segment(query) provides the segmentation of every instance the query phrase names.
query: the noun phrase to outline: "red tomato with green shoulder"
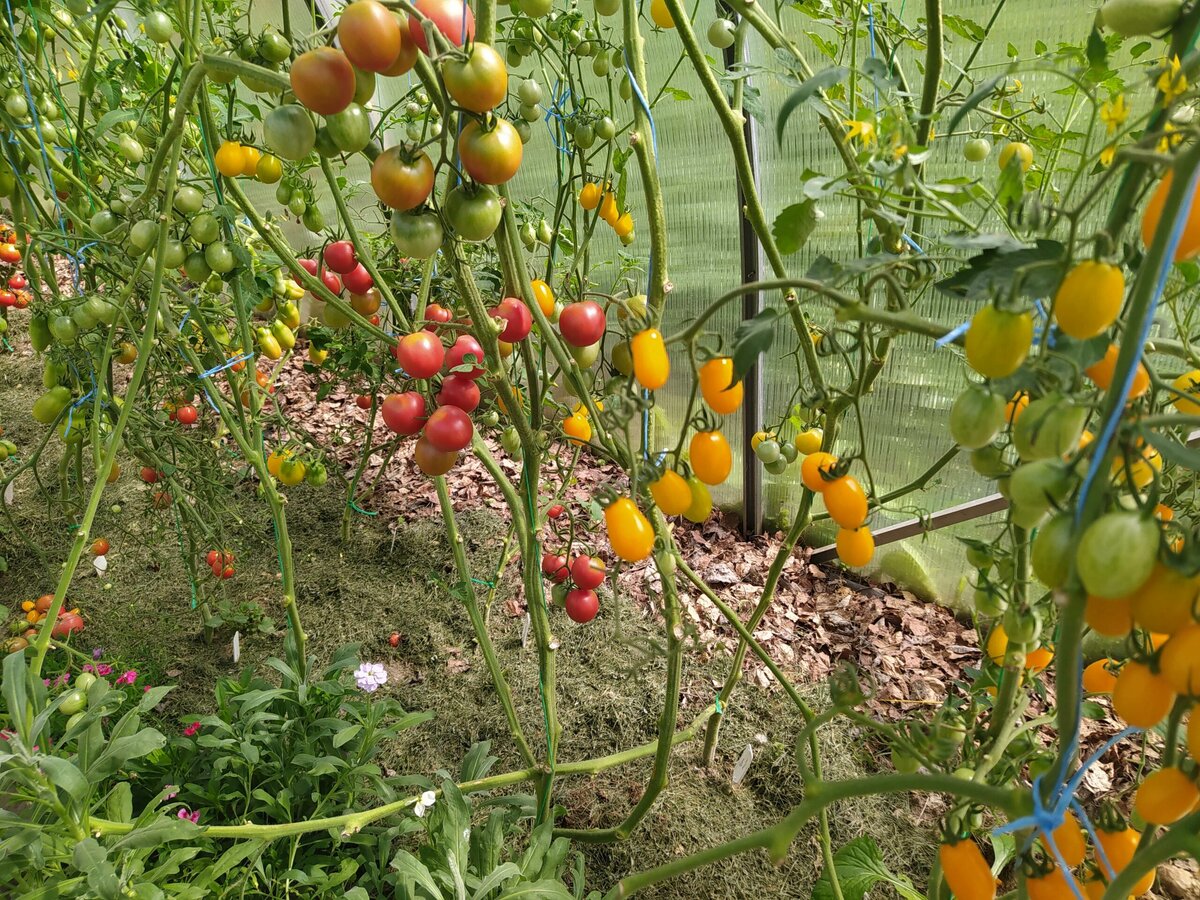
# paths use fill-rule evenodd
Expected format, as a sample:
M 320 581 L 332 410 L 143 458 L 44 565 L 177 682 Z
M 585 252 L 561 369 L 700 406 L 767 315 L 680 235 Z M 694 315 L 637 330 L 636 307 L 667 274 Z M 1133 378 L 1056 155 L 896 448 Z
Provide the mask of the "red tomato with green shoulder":
M 394 393 L 385 398 L 381 404 L 380 411 L 385 424 L 393 432 L 404 435 L 417 434 L 424 426 L 427 419 L 425 398 L 415 390 L 403 393 Z

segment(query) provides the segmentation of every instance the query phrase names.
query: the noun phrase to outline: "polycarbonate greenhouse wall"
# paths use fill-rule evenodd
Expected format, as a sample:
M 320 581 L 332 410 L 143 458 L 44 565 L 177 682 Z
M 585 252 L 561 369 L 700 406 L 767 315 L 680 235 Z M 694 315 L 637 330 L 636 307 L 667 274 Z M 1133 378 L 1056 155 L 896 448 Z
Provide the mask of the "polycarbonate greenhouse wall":
M 666 332 L 691 319 L 708 302 L 742 281 L 740 217 L 732 159 L 726 139 L 674 35 L 651 33 L 645 22 L 654 118 L 669 237 L 668 273 L 674 288 L 667 303 Z M 863 408 L 866 448 L 877 490 L 885 492 L 910 482 L 952 446 L 946 427 L 949 404 L 968 382 L 959 349 L 935 349 L 928 338 L 903 337 L 893 345 L 889 363 Z M 801 198 L 804 171 L 836 176 L 842 168 L 812 109 L 803 106 L 790 117 L 781 146 L 775 140 L 775 125 L 780 107 L 795 87 L 779 77 L 786 69 L 752 31 L 747 82 L 760 96 L 761 116 L 755 120 L 757 174 L 768 221 Z M 982 536 L 993 516 L 880 548 L 871 573 L 893 578 L 921 593 L 952 603 L 970 594 L 959 536 Z M 1077 3 L 1007 0 L 971 72 L 977 80 L 1005 71 L 1010 45 L 1025 59 L 1033 57 L 1035 43 L 1084 42 L 1087 31 Z M 856 209 L 851 201 L 828 197 L 819 203 L 823 216 L 804 248 L 785 259 L 791 275 L 803 275 L 821 254 L 841 262 L 858 257 Z M 990 494 L 989 483 L 971 470 L 965 453 L 950 463 L 924 492 L 905 498 L 906 507 L 874 515 L 875 529 Z M 535 122 L 521 169 L 513 183 L 513 196 L 527 201 L 540 196 L 548 216 L 552 198 L 544 195 L 559 169 L 548 123 Z M 784 338 L 762 362 L 762 409 L 766 425 L 786 419 L 796 386 L 795 345 Z M 962 157 L 963 137 L 935 139 L 926 171 L 941 178 L 996 178 L 996 154 L 976 165 Z M 773 476 L 760 469 L 765 528 L 778 527 L 799 502 L 799 466 L 794 464 L 785 475 Z M 739 515 L 743 511 L 742 412 L 724 422 L 736 455 L 733 476 L 713 492 L 716 504 Z M 816 71 L 837 64 L 822 53 L 809 33 L 830 41 L 833 33 L 797 10 L 782 19 Z M 974 310 L 971 304 L 929 291 L 918 308 L 924 316 L 943 323 L 963 323 Z M 622 247 L 608 229 L 597 229 L 592 242 L 594 260 L 613 259 L 623 251 L 641 261 L 643 282 L 649 241 L 643 232 L 631 247 Z M 948 0 L 944 12 L 984 27 L 996 9 L 995 0 Z M 349 186 L 351 201 L 368 221 L 382 224 L 382 214 L 369 189 L 366 164 L 358 163 L 362 178 Z M 923 2 L 877 2 L 867 5 L 876 17 L 889 8 L 919 36 L 923 34 Z M 657 395 L 661 413 L 676 423 L 686 407 L 688 382 L 675 380 Z M 923 46 L 902 45 L 895 55 L 910 85 L 919 91 Z M 386 108 L 412 86 L 412 78 L 381 79 L 376 105 Z M 627 198 L 636 223 L 643 227 L 645 217 L 637 169 L 631 162 Z M 1024 92 L 1037 92 L 1055 106 L 1053 76 L 1022 73 Z M 743 313 L 735 302 L 713 317 L 713 331 L 731 336 Z M 960 61 L 973 45 L 946 28 L 947 60 Z M 527 66 L 509 71 L 513 86 L 525 76 L 539 80 L 549 101 L 554 81 Z M 848 416 L 836 451 L 860 449 L 858 427 Z M 696 13 L 696 30 L 702 36 L 716 14 L 713 4 L 701 3 Z M 255 6 L 254 24 L 279 23 L 278 6 Z M 871 23 L 865 15 L 860 23 L 858 54 L 871 54 Z M 810 547 L 830 543 L 832 531 L 815 524 L 805 536 Z M 632 109 L 614 94 L 614 118 L 624 126 Z M 318 187 L 319 202 L 329 222 L 336 218 L 332 200 Z M 312 17 L 307 3 L 292 2 L 293 22 Z M 815 325 L 831 322 L 827 309 L 810 302 Z M 276 208 L 269 188 L 259 187 L 264 208 Z M 957 129 L 982 126 L 984 120 L 973 116 Z M 953 83 L 959 72 L 950 64 L 943 78 Z M 951 229 L 940 221 L 929 229 L 938 235 Z M 762 295 L 762 304 L 777 304 L 778 296 Z M 545 246 L 541 246 L 535 264 L 545 265 Z M 964 80 L 960 100 L 972 90 Z M 714 61 L 720 52 L 704 44 Z M 771 277 L 764 261 L 759 277 Z M 1074 127 L 1087 128 L 1086 115 Z

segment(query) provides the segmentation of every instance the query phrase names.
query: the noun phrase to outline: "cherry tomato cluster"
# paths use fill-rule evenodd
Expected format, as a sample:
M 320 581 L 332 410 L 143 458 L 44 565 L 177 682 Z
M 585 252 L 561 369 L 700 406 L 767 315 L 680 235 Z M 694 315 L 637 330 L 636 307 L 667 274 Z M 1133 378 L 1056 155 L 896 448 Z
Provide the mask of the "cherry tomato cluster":
M 22 618 L 10 624 L 10 631 L 27 639 L 37 636 L 36 626 L 46 618 L 54 599 L 53 594 L 43 594 L 35 600 L 26 600 L 21 603 Z M 61 640 L 84 629 L 84 621 L 78 608 L 67 609 L 65 602 L 52 629 L 52 637 Z
M 620 211 L 615 194 L 610 187 L 602 188 L 597 182 L 587 182 L 578 192 L 578 202 L 585 211 L 598 210 L 598 216 L 613 228 L 614 232 L 624 245 L 628 245 L 634 241 L 634 222 L 630 211 Z
M 233 563 L 235 559 L 233 551 L 212 549 L 206 554 L 205 561 L 215 578 L 226 580 L 231 578 L 237 573 Z
M 561 604 L 571 620 L 581 624 L 593 620 L 599 611 L 599 599 L 597 590 L 603 583 L 607 574 L 607 569 L 603 558 L 593 553 L 577 553 L 570 557 L 574 535 L 574 526 L 571 522 L 562 553 L 544 552 L 541 562 L 541 570 L 544 576 L 553 582 L 552 597 L 556 605 Z M 559 524 L 567 510 L 560 504 L 555 504 L 548 509 L 547 516 L 555 530 L 557 536 L 560 532 Z
M 298 454 L 288 447 L 281 447 L 273 450 L 267 457 L 266 466 L 268 473 L 284 486 L 292 487 L 305 483 L 315 487 L 323 486 L 327 480 L 328 472 L 323 462 L 318 458 L 313 458 Z

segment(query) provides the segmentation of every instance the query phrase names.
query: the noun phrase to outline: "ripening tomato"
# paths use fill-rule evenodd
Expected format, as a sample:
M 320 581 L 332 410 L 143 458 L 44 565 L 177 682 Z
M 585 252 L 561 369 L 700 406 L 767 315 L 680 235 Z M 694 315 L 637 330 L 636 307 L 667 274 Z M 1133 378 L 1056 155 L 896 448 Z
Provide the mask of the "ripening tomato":
M 552 319 L 554 315 L 556 302 L 554 294 L 550 286 L 545 281 L 538 279 L 534 279 L 531 283 L 535 301 L 543 315 L 548 319 Z
M 632 338 L 630 347 L 633 358 L 634 376 L 642 387 L 649 390 L 656 390 L 666 384 L 670 374 L 670 362 L 663 336 L 657 329 L 649 328 L 638 333 Z
M 1014 157 L 1018 160 L 1019 166 L 1022 173 L 1028 172 L 1033 163 L 1033 149 L 1029 144 L 1021 142 L 1010 142 L 1001 149 L 998 159 L 998 165 L 1001 170 L 1006 170 Z
M 1176 767 L 1170 766 L 1157 770 L 1146 777 L 1136 791 L 1134 808 L 1145 822 L 1156 825 L 1170 825 L 1187 815 L 1200 801 L 1200 792 L 1193 779 Z
M 104 538 L 97 538 L 92 544 L 90 548 L 92 554 L 96 556 L 102 556 L 107 554 L 110 549 L 110 544 L 108 540 Z
M 669 516 L 680 515 L 686 512 L 693 502 L 692 492 L 687 482 L 683 477 L 673 470 L 667 469 L 661 477 L 650 484 L 650 491 L 655 503 L 664 514 Z
M 490 130 L 485 130 L 479 120 L 471 120 L 463 129 L 458 140 L 458 148 L 462 166 L 472 179 L 482 184 L 497 185 L 509 181 L 516 173 L 523 158 L 523 145 L 516 129 L 507 119 L 497 118 Z
M 594 345 L 602 339 L 605 331 L 606 319 L 603 308 L 594 301 L 586 300 L 581 302 L 571 303 L 564 307 L 560 314 L 558 324 L 561 335 L 566 342 L 575 347 L 586 347 Z
M 1057 868 L 1052 868 L 1042 874 L 1029 876 L 1026 880 L 1026 887 L 1028 900 L 1074 900 L 1076 895 L 1069 884 L 1063 871 Z
M 1142 222 L 1141 231 L 1144 246 L 1148 249 L 1151 245 L 1158 228 L 1166 201 L 1170 193 L 1173 179 L 1173 171 L 1169 169 L 1159 183 L 1147 204 Z M 1195 258 L 1200 252 L 1200 204 L 1194 196 L 1181 238 L 1172 260 L 1177 263 Z M 1200 195 L 1200 187 L 1196 192 Z
M 529 333 L 532 327 L 532 317 L 529 309 L 521 300 L 511 297 L 506 297 L 495 307 L 491 311 L 491 317 L 504 319 L 505 326 L 499 335 L 500 340 L 511 343 L 524 339 Z
M 591 440 L 592 433 L 592 427 L 586 415 L 579 413 L 574 413 L 566 418 L 563 423 L 563 431 L 573 445 L 581 446 Z
M 578 197 L 578 202 L 583 209 L 590 211 L 596 209 L 600 202 L 601 198 L 601 190 L 598 184 L 591 182 L 587 182 L 580 190 Z
M 565 610 L 569 618 L 575 622 L 581 624 L 589 622 L 597 615 L 599 607 L 599 600 L 594 590 L 579 588 L 567 592 L 564 603 Z
M 430 378 L 440 370 L 445 356 L 445 350 L 439 339 L 428 331 L 422 330 L 403 336 L 393 349 L 393 353 L 404 372 L 410 378 L 423 379 Z
M 1085 369 L 1085 373 L 1101 390 L 1107 390 L 1111 387 L 1117 364 L 1120 348 L 1118 344 L 1111 344 L 1102 359 Z M 1148 391 L 1150 386 L 1150 379 L 1148 371 L 1143 363 L 1139 362 L 1135 371 L 1126 399 L 1131 401 L 1139 397 Z
M 1200 580 L 1159 563 L 1154 568 L 1149 578 L 1130 597 L 1132 615 L 1137 624 L 1150 631 L 1161 633 L 1174 634 L 1192 623 L 1194 609 L 1200 589 Z
M 558 583 L 564 582 L 569 575 L 569 570 L 565 556 L 549 553 L 545 553 L 542 558 L 541 563 L 541 571 L 547 577 Z
M 1027 356 L 1032 345 L 1033 331 L 1033 322 L 1030 314 L 1004 311 L 988 303 L 973 316 L 965 337 L 965 349 L 967 361 L 976 372 L 988 378 L 1003 378 L 1017 371 Z
M 1176 699 L 1176 695 L 1169 682 L 1143 662 L 1131 660 L 1124 666 L 1113 689 L 1112 700 L 1114 713 L 1132 726 L 1147 729 L 1153 728 L 1166 717 Z
M 1159 663 L 1161 676 L 1177 693 L 1183 696 L 1193 697 L 1200 694 L 1200 624 L 1193 622 L 1172 634 L 1162 649 Z
M 474 431 L 472 422 L 467 412 L 455 406 L 441 406 L 432 413 L 425 425 L 423 436 L 435 450 L 446 452 L 457 452 L 470 445 Z
M 176 420 L 181 424 L 187 426 L 195 424 L 198 419 L 198 412 L 195 406 L 188 404 L 179 407 L 175 412 Z
M 433 164 L 427 154 L 420 152 L 412 155 L 400 147 L 393 147 L 380 154 L 371 167 L 371 184 L 379 200 L 391 208 L 402 211 L 410 210 L 424 203 L 432 191 L 434 180 Z
M 443 381 L 436 400 L 440 406 L 455 406 L 469 413 L 476 409 L 481 401 L 481 392 L 475 380 L 461 373 L 455 373 L 447 376 Z
M 627 497 L 620 497 L 608 506 L 604 512 L 606 527 L 610 543 L 614 551 L 619 557 L 627 562 L 635 563 L 647 558 L 653 550 L 654 542 L 654 534 L 650 523 L 632 500 Z
M 355 249 L 352 243 L 346 239 L 332 242 L 325 247 L 323 254 L 324 261 L 330 270 L 344 276 L 358 265 Z M 356 4 L 365 2 L 370 3 L 376 0 L 356 0 Z
M 10 242 L 0 243 L 0 261 L 10 265 L 15 265 L 21 261 L 21 254 L 16 245 Z
M 435 303 L 427 306 L 424 315 L 424 321 L 431 324 L 425 325 L 425 330 L 436 333 L 438 324 L 450 323 L 453 319 L 453 311 Z
M 365 294 L 374 287 L 374 281 L 363 264 L 359 263 L 351 271 L 344 273 L 342 281 L 346 289 L 353 294 Z
M 291 86 L 298 101 L 312 111 L 325 116 L 333 115 L 347 108 L 353 100 L 356 84 L 353 66 L 343 51 L 327 46 L 305 52 L 295 59 L 291 66 L 290 75 Z
M 1113 598 L 1130 596 L 1147 582 L 1155 568 L 1161 536 L 1159 523 L 1152 517 L 1133 511 L 1118 510 L 1101 516 L 1088 526 L 1078 544 L 1075 557 L 1076 568 L 1083 585 L 1089 593 L 1100 597 Z
M 1082 685 L 1084 690 L 1089 693 L 1110 695 L 1116 683 L 1117 677 L 1110 669 L 1111 661 L 1105 657 L 1088 665 L 1083 672 Z
M 232 178 L 241 175 L 245 166 L 244 148 L 240 142 L 224 141 L 214 155 L 214 162 L 219 172 L 226 177 Z
M 485 114 L 504 101 L 507 95 L 508 75 L 504 60 L 491 45 L 475 42 L 466 53 L 466 60 L 448 56 L 442 66 L 444 83 L 448 94 L 460 107 L 479 114 Z
M 350 306 L 361 315 L 368 317 L 375 315 L 382 305 L 382 296 L 378 290 L 373 287 L 362 294 L 352 293 L 350 297 Z
M 455 464 L 459 455 L 457 451 L 441 451 L 435 448 L 429 441 L 427 436 L 423 434 L 414 445 L 413 458 L 419 469 L 426 475 L 435 476 L 445 475 Z
M 732 384 L 733 370 L 733 361 L 731 357 L 712 358 L 702 365 L 699 371 L 700 388 L 704 400 L 713 411 L 724 416 L 734 412 L 740 407 L 743 400 L 744 387 L 740 381 L 736 384 Z
M 402 31 L 400 22 L 389 10 L 376 0 L 356 0 L 344 9 L 339 18 L 337 32 L 340 45 L 347 58 L 358 69 L 380 73 L 390 68 L 395 62 L 402 49 Z
M 1067 274 L 1057 291 L 1054 308 L 1054 317 L 1061 330 L 1071 337 L 1081 340 L 1092 338 L 1106 331 L 1116 320 L 1124 300 L 1125 278 L 1121 268 L 1104 262 L 1089 260 L 1078 264 Z
M 826 507 L 832 519 L 844 529 L 857 530 L 865 521 L 868 513 L 868 503 L 866 494 L 861 485 L 853 476 L 846 475 L 825 483 L 823 494 Z
M 84 622 L 81 616 L 76 612 L 66 612 L 60 614 L 52 630 L 52 636 L 57 639 L 61 640 L 66 638 L 73 633 L 80 632 L 84 629 Z
M 589 590 L 594 590 L 602 584 L 606 575 L 606 567 L 603 559 L 593 556 L 581 555 L 574 558 L 571 563 L 570 570 L 571 577 L 577 587 Z
M 148 484 L 153 484 L 159 481 L 163 474 L 152 467 L 146 466 L 140 470 L 140 476 L 143 481 Z
M 484 359 L 484 351 L 477 339 L 468 334 L 461 334 L 445 354 L 445 367 L 449 370 L 453 370 L 463 366 L 470 366 L 467 370 L 461 373 L 466 377 L 472 379 L 477 379 L 485 372 L 482 363 Z
M 358 407 L 365 410 L 370 408 L 372 404 L 372 397 L 368 394 L 362 394 L 355 397 L 355 402 Z
M 424 427 L 427 417 L 424 397 L 415 390 L 403 393 L 394 393 L 385 398 L 380 405 L 380 411 L 385 424 L 393 432 L 404 435 L 416 434 Z
M 814 452 L 806 456 L 801 464 L 801 480 L 807 488 L 815 492 L 823 492 L 831 482 L 822 476 L 828 474 L 838 462 L 837 457 L 829 453 L 823 452 Z
M 458 0 L 416 0 L 413 5 L 415 10 L 424 17 L 430 20 L 452 46 L 459 47 L 465 42 L 473 42 L 475 31 L 475 22 L 474 15 L 469 5 L 464 5 Z M 408 21 L 409 36 L 417 49 L 426 54 L 430 53 L 425 33 L 420 20 L 417 16 L 410 15 Z
M 1096 837 L 1109 863 L 1118 874 L 1129 865 L 1137 851 L 1141 837 L 1141 833 L 1129 827 L 1113 831 L 1107 830 L 1102 827 L 1096 831 Z M 1149 891 L 1155 882 L 1156 872 L 1152 869 L 1132 889 L 1131 896 L 1139 896 Z
M 874 555 L 875 543 L 870 529 L 864 525 L 854 529 L 839 528 L 836 539 L 836 548 L 839 559 L 846 565 L 852 567 L 862 567 L 869 564 Z
M 731 449 L 723 433 L 719 431 L 695 433 L 689 445 L 689 461 L 697 478 L 709 485 L 721 484 L 727 479 L 732 467 L 732 458 Z
M 1087 848 L 1085 835 L 1071 810 L 1066 810 L 1063 821 L 1050 835 L 1063 860 L 1071 868 L 1075 868 L 1082 863 L 1086 855 Z M 1044 834 L 1040 839 L 1045 847 L 1046 844 Z
M 939 848 L 939 860 L 946 883 L 957 900 L 995 900 L 997 880 L 993 875 L 977 844 L 970 838 L 941 844 Z

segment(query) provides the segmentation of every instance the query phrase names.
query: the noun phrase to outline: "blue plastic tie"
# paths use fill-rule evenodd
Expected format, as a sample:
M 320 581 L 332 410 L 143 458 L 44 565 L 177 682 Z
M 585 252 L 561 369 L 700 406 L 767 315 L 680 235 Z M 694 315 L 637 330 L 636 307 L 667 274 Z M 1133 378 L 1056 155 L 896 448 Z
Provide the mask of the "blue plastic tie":
M 640 105 L 645 112 L 649 120 L 650 124 L 652 143 L 652 149 L 655 157 L 657 158 L 656 128 L 651 109 L 630 67 L 628 60 L 628 54 L 625 52 L 625 69 L 631 85 L 634 94 Z
M 970 321 L 960 324 L 943 336 L 935 341 L 935 347 L 940 348 L 952 343 L 967 332 L 970 326 Z
M 68 436 L 71 432 L 72 427 L 74 410 L 93 397 L 95 393 L 94 389 L 81 397 L 72 404 L 68 410 L 67 422 L 63 434 L 64 438 Z
M 202 380 L 210 377 L 241 362 L 252 359 L 255 354 L 251 351 L 240 356 L 232 358 L 223 363 L 197 375 L 197 380 Z

